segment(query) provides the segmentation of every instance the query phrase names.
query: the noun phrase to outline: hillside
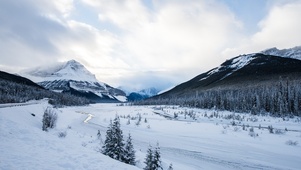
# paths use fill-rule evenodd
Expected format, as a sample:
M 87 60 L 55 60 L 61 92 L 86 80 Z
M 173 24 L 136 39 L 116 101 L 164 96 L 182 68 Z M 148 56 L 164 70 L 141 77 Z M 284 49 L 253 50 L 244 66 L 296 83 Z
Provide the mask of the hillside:
M 28 79 L 23 77 L 4 72 L 0 71 L 0 103 L 17 103 L 26 102 L 30 100 L 37 100 L 41 99 L 46 98 L 50 99 L 50 103 L 54 105 L 60 106 L 61 105 L 69 105 L 67 106 L 76 105 L 84 105 L 89 103 L 86 99 L 74 96 L 75 95 L 71 95 L 68 93 L 58 93 L 47 90 Z
M 297 115 L 301 114 L 301 89 L 299 88 L 301 73 L 301 61 L 296 59 L 274 56 L 255 53 L 256 54 L 241 55 L 226 61 L 218 67 L 201 74 L 190 80 L 181 84 L 166 92 L 152 98 L 144 102 L 153 104 L 162 102 L 168 104 L 177 104 L 205 108 L 210 108 L 217 107 L 218 109 L 243 112 L 252 111 L 257 113 L 264 112 L 269 112 L 273 114 L 293 114 Z

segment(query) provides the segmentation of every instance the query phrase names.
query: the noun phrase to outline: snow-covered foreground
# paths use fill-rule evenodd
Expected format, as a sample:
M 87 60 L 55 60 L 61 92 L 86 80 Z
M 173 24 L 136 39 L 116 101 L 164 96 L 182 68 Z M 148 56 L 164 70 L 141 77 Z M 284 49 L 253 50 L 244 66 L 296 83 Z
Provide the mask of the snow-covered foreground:
M 42 117 L 44 111 L 49 105 L 44 101 L 39 104 L 0 108 L 0 169 L 117 169 L 141 169 L 145 166 L 144 161 L 147 149 L 149 145 L 155 146 L 158 141 L 160 146 L 163 165 L 166 170 L 171 162 L 175 170 L 203 169 L 301 169 L 301 123 L 300 118 L 293 118 L 287 119 L 258 116 L 254 117 L 248 114 L 243 114 L 239 117 L 229 112 L 219 112 L 212 110 L 206 110 L 175 107 L 118 106 L 114 104 L 98 104 L 82 107 L 71 107 L 58 109 L 58 121 L 56 127 L 48 132 L 42 131 Z M 110 121 L 119 114 L 124 135 L 131 133 L 136 154 L 137 166 L 131 166 L 114 160 L 100 153 L 101 143 L 105 138 L 105 133 Z M 274 127 L 272 135 L 266 127 L 271 125 Z M 101 133 L 102 140 L 97 139 L 98 129 Z M 289 145 L 287 141 L 297 142 L 297 145 Z M 142 121 L 137 125 L 139 114 Z M 58 137 L 60 133 L 67 135 L 64 137 Z M 253 125 L 254 132 L 249 132 Z M 173 119 L 176 113 L 177 118 Z

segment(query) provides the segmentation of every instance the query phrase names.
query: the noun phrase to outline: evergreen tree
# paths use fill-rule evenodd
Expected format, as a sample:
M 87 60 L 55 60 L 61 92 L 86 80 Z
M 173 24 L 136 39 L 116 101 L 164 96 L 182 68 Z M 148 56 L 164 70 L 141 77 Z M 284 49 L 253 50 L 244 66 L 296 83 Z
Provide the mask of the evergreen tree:
M 146 168 L 145 166 L 144 170 L 163 170 L 162 163 L 161 164 L 160 148 L 158 143 L 157 146 L 153 151 L 151 146 L 148 148 L 146 158 L 144 163 L 146 164 Z
M 124 159 L 123 163 L 124 162 L 131 165 L 135 165 L 135 152 L 132 142 L 131 136 L 129 133 L 129 135 L 126 142 L 125 147 L 125 152 Z
M 150 145 L 147 151 L 147 156 L 146 154 L 145 162 L 144 162 L 146 165 L 147 166 L 143 169 L 146 170 L 153 170 L 152 167 L 153 167 L 152 162 L 153 164 L 153 151 L 151 145 Z
M 106 133 L 106 139 L 104 144 L 103 147 L 102 153 L 112 158 L 117 160 L 122 161 L 124 160 L 124 156 L 125 154 L 123 138 L 122 131 L 120 128 L 120 120 L 118 116 L 116 116 L 114 120 L 110 124 Z
M 163 170 L 162 165 L 160 152 L 160 148 L 158 143 L 157 142 L 157 146 L 154 151 L 153 158 L 153 164 L 152 162 L 153 166 L 153 170 L 159 170 L 159 169 Z
M 105 137 L 104 145 L 102 147 L 102 152 L 103 154 L 108 156 L 112 158 L 114 157 L 114 155 L 112 151 L 114 149 L 113 136 L 113 130 L 112 132 L 113 126 L 112 122 L 111 120 L 108 128 L 106 132 L 106 139 Z
M 171 163 L 168 168 L 168 170 L 173 170 L 173 166 L 172 163 Z

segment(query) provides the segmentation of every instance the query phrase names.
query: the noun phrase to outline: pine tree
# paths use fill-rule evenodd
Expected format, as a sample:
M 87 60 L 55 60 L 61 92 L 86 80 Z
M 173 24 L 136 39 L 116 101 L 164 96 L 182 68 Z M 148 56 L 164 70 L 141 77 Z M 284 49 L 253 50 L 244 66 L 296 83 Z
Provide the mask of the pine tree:
M 171 163 L 168 168 L 168 170 L 173 170 L 173 166 L 172 163 Z
M 102 147 L 102 152 L 103 154 L 108 156 L 112 158 L 114 157 L 114 155 L 112 151 L 114 148 L 114 143 L 112 142 L 113 140 L 113 130 L 112 132 L 113 126 L 112 122 L 111 120 L 108 128 L 106 132 L 106 138 L 104 142 L 104 145 Z
M 163 170 L 162 165 L 160 152 L 160 148 L 158 143 L 157 142 L 157 147 L 155 149 L 153 157 L 153 164 L 152 162 L 153 166 L 153 170 L 159 170 L 159 169 Z
M 135 165 L 135 152 L 132 142 L 131 136 L 129 133 L 129 135 L 126 142 L 125 147 L 125 152 L 124 159 L 123 163 L 124 162 L 131 165 Z
M 120 120 L 118 116 L 117 115 L 113 121 L 113 123 L 111 122 L 106 133 L 106 139 L 104 144 L 103 147 L 102 153 L 112 158 L 117 160 L 122 161 L 124 160 L 124 154 L 125 154 L 123 138 L 122 131 L 120 128 Z
M 160 148 L 158 143 L 157 142 L 157 146 L 153 151 L 151 146 L 148 148 L 146 158 L 144 163 L 146 164 L 146 168 L 145 166 L 144 170 L 163 170 L 162 163 L 161 164 Z
M 152 167 L 153 167 L 152 162 L 153 164 L 153 151 L 151 145 L 150 145 L 147 151 L 147 156 L 146 154 L 145 162 L 144 162 L 146 165 L 147 166 L 143 169 L 146 170 L 153 170 Z

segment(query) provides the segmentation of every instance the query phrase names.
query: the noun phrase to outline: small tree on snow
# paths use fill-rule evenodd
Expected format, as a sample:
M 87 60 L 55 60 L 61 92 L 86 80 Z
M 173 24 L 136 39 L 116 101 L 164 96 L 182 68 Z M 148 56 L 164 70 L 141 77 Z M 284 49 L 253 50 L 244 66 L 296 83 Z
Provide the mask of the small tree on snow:
M 153 161 L 153 169 L 155 170 L 159 170 L 159 169 L 163 170 L 162 165 L 160 152 L 160 148 L 158 143 L 157 142 L 157 147 L 155 148 L 153 158 L 154 156 Z
M 113 121 L 113 122 L 111 121 L 107 131 L 106 134 L 106 138 L 103 147 L 102 153 L 112 158 L 117 160 L 122 161 L 124 160 L 124 154 L 125 154 L 123 138 L 122 131 L 120 128 L 120 120 L 118 116 L 116 116 L 116 117 Z
M 158 143 L 157 146 L 153 151 L 151 146 L 148 148 L 146 158 L 144 163 L 146 164 L 146 168 L 145 166 L 144 170 L 163 170 L 163 168 L 161 163 L 160 148 Z
M 168 168 L 168 170 L 173 170 L 173 166 L 172 163 L 171 163 Z
M 48 131 L 48 128 L 54 128 L 55 125 L 57 120 L 57 114 L 55 110 L 49 107 L 44 111 L 42 122 L 42 130 L 44 131 Z
M 126 142 L 125 147 L 125 153 L 123 162 L 131 165 L 135 165 L 135 152 L 132 142 L 131 136 L 129 133 L 129 135 Z
M 151 145 L 150 145 L 147 151 L 146 158 L 145 157 L 145 162 L 143 162 L 147 165 L 146 166 L 144 169 L 145 170 L 153 170 L 152 167 L 153 167 L 152 162 L 153 164 L 153 151 Z

